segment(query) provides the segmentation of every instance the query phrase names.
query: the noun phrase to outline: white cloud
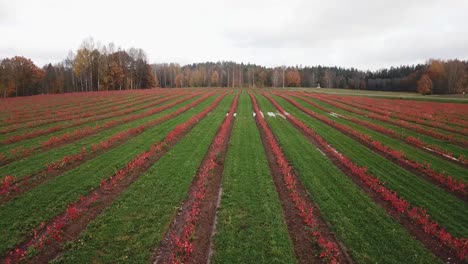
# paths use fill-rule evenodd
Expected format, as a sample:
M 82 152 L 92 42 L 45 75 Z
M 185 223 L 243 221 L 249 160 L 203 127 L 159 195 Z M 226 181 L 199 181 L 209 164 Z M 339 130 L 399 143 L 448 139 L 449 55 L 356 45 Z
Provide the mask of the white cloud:
M 112 42 L 124 48 L 132 46 L 144 49 L 148 54 L 151 62 L 163 62 L 174 61 L 184 63 L 207 61 L 230 60 L 264 64 L 271 66 L 285 64 L 354 66 L 363 69 L 424 62 L 428 57 L 468 59 L 468 29 L 465 25 L 465 17 L 468 12 L 468 1 L 458 0 L 445 1 L 439 0 L 388 1 L 302 0 L 279 1 L 253 0 L 145 1 L 141 0 L 125 1 L 98 1 L 90 0 L 70 1 L 48 0 L 37 1 L 29 0 L 0 0 L 0 58 L 21 55 L 27 56 L 40 65 L 50 62 L 58 62 L 65 58 L 69 50 L 76 50 L 84 38 L 91 36 L 102 43 Z

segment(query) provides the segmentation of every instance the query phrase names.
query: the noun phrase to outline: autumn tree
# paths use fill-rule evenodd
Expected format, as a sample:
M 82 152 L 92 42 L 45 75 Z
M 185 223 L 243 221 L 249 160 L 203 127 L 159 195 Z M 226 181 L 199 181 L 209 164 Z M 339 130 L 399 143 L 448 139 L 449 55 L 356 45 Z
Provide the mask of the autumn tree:
M 433 84 L 428 74 L 424 74 L 420 79 L 418 82 L 418 85 L 417 90 L 420 94 L 427 95 L 431 94 L 432 92 Z
M 467 69 L 465 65 L 461 61 L 457 60 L 450 60 L 445 63 L 444 67 L 446 72 L 447 84 L 448 93 L 452 94 L 456 94 L 456 93 L 460 94 L 468 92 L 467 85 Z
M 287 72 L 285 78 L 285 85 L 288 87 L 300 87 L 301 85 L 301 78 L 299 72 L 296 70 L 291 70 Z
M 18 96 L 31 95 L 36 94 L 40 92 L 40 82 L 44 75 L 44 72 L 34 64 L 31 60 L 20 56 L 16 56 L 10 59 L 6 59 L 2 60 L 1 65 L 2 70 L 4 77 L 2 77 L 2 83 L 0 86 L 3 87 L 3 93 L 4 97 L 11 96 Z
M 178 73 L 175 79 L 175 86 L 178 88 L 184 87 L 184 75 L 183 73 L 179 73 L 179 75 Z
M 212 86 L 216 87 L 219 86 L 219 75 L 217 71 L 213 71 L 213 72 L 211 76 L 211 86 Z
M 157 85 L 156 79 L 150 66 L 151 65 L 145 64 L 145 68 L 144 72 L 141 73 L 140 85 L 139 88 L 155 88 Z
M 267 74 L 265 70 L 263 70 L 259 73 L 258 78 L 258 79 L 260 86 L 261 87 L 265 87 L 267 79 Z

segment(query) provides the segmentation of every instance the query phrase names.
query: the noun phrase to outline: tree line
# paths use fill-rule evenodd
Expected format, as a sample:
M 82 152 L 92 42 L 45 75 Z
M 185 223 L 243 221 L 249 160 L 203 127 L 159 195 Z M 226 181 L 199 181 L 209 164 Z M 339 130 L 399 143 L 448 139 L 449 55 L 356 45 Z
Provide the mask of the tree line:
M 196 63 L 182 66 L 176 63 L 149 64 L 146 54 L 142 49 L 134 48 L 125 49 L 116 48 L 114 44 L 103 45 L 97 44 L 91 39 L 85 39 L 76 52 L 70 52 L 63 62 L 55 64 L 48 64 L 40 68 L 29 59 L 17 56 L 0 60 L 0 93 L 2 97 L 21 96 L 39 94 L 107 90 L 120 90 L 159 87 L 165 88 L 190 87 L 315 87 L 389 91 L 419 92 L 423 94 L 459 94 L 468 92 L 468 61 L 454 60 L 429 60 L 426 64 L 408 65 L 373 71 L 364 71 L 352 68 L 317 66 L 295 66 L 267 67 L 259 65 L 230 62 L 212 62 Z
M 76 52 L 70 52 L 64 61 L 56 64 L 48 64 L 39 69 L 30 59 L 19 56 L 3 59 L 0 63 L 0 92 L 3 97 L 22 96 L 41 94 L 109 90 L 120 90 L 157 87 L 158 85 L 151 67 L 148 63 L 146 54 L 142 49 L 134 48 L 125 49 L 118 48 L 112 43 L 103 46 L 95 43 L 92 38 L 84 40 Z

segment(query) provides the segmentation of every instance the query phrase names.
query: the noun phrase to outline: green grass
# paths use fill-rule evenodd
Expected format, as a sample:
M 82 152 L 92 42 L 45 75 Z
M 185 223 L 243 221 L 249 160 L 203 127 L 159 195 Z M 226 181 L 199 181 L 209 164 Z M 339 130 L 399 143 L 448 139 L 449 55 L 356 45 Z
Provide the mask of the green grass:
M 240 99 L 238 111 L 225 163 L 223 178 L 223 193 L 218 217 L 217 234 L 214 239 L 215 251 L 213 258 L 213 263 L 296 263 L 292 242 L 289 237 L 278 196 L 273 183 L 261 140 L 252 113 L 252 108 L 249 96 L 244 92 Z
M 178 124 L 183 123 L 196 113 L 200 112 L 215 99 L 212 97 L 186 112 L 176 117 L 142 133 L 116 148 L 112 149 L 72 170 L 68 171 L 46 183 L 39 186 L 28 192 L 5 204 L 0 207 L 0 230 L 2 230 L 0 237 L 0 252 L 4 252 L 12 247 L 19 242 L 28 234 L 43 221 L 47 221 L 55 215 L 65 210 L 67 204 L 78 199 L 80 195 L 84 195 L 97 186 L 98 186 L 101 180 L 109 177 L 119 168 L 123 167 L 127 162 L 143 151 L 147 150 L 154 143 L 159 141 Z
M 436 95 L 424 96 L 417 93 L 407 92 L 392 92 L 382 91 L 360 90 L 347 89 L 331 88 L 319 88 L 321 89 L 313 88 L 294 88 L 289 90 L 312 92 L 317 93 L 331 94 L 353 96 L 362 96 L 379 98 L 396 99 L 410 100 L 425 101 L 442 102 L 449 103 L 468 103 L 468 97 L 461 95 Z
M 60 136 L 68 132 L 79 130 L 86 127 L 93 127 L 98 126 L 104 123 L 116 120 L 119 120 L 126 117 L 146 111 L 150 109 L 155 108 L 172 103 L 172 102 L 178 100 L 175 98 L 161 104 L 159 104 L 150 108 L 143 109 L 129 114 L 124 115 L 102 120 L 100 120 L 84 124 L 74 127 L 69 127 L 56 132 L 51 133 L 24 140 L 6 145 L 0 146 L 0 152 L 4 152 L 8 157 L 10 154 L 8 150 L 21 146 L 26 148 L 35 146 L 40 147 L 41 144 L 49 139 L 53 136 Z M 71 122 L 70 120 L 66 122 Z
M 102 141 L 110 137 L 119 132 L 150 122 L 175 111 L 180 108 L 189 104 L 196 100 L 198 97 L 194 98 L 163 111 L 143 118 L 125 123 L 109 129 L 107 129 L 90 136 L 68 144 L 42 152 L 36 154 L 0 167 L 0 177 L 9 174 L 14 176 L 20 178 L 39 172 L 44 169 L 46 164 L 60 159 L 64 156 L 79 152 L 84 147 L 89 147 L 94 144 Z
M 361 133 L 369 135 L 374 139 L 379 141 L 383 144 L 394 149 L 399 150 L 404 152 L 408 158 L 422 164 L 429 163 L 434 170 L 439 172 L 448 174 L 457 179 L 468 181 L 468 171 L 461 166 L 445 160 L 421 150 L 415 147 L 411 146 L 400 140 L 392 138 L 383 134 L 354 123 L 343 118 L 332 116 L 327 112 L 312 106 L 306 102 L 296 97 L 290 97 L 304 107 L 324 116 L 327 118 L 339 123 L 349 126 Z M 277 99 L 280 97 L 273 97 Z M 334 109 L 330 111 L 334 112 Z
M 320 210 L 324 219 L 331 224 L 331 229 L 346 246 L 353 260 L 357 263 L 439 263 L 440 261 L 409 235 L 406 230 L 391 218 L 382 208 L 378 206 L 362 191 L 311 144 L 301 133 L 285 120 L 279 117 L 269 117 L 266 112 L 276 112 L 273 106 L 263 97 L 257 96 L 259 104 L 269 125 L 273 131 L 287 157 L 296 170 L 299 178 Z
M 176 212 L 177 208 L 182 202 L 186 195 L 193 178 L 210 145 L 213 138 L 232 102 L 233 96 L 231 95 L 225 98 L 215 110 L 204 119 L 185 137 L 179 143 L 157 162 L 135 182 L 129 187 L 124 192 L 107 210 L 91 223 L 87 229 L 78 240 L 65 246 L 66 250 L 58 262 L 63 263 L 120 263 L 124 262 L 135 263 L 147 263 L 155 247 L 159 244 Z
M 374 123 L 378 125 L 392 130 L 406 137 L 412 136 L 413 137 L 418 138 L 423 142 L 433 145 L 437 146 L 448 151 L 452 153 L 458 157 L 461 155 L 467 156 L 468 154 L 466 149 L 462 147 L 452 144 L 447 141 L 436 139 L 432 137 L 419 133 L 409 129 L 404 128 L 381 121 L 369 118 L 346 111 L 328 104 L 319 100 L 308 97 L 307 99 L 312 101 L 323 106 L 333 110 L 333 112 L 346 115 L 351 117 L 370 122 Z
M 397 117 L 391 116 L 389 120 L 393 122 L 397 122 L 401 120 L 419 128 L 426 130 L 430 130 L 437 133 L 447 136 L 451 136 L 455 139 L 460 139 L 458 140 L 464 139 L 464 136 L 457 133 L 452 132 L 439 127 L 433 127 L 429 125 L 417 123 L 412 121 L 401 119 Z M 338 101 L 341 103 L 345 104 L 349 107 L 351 107 L 364 112 L 367 113 L 372 113 L 383 116 L 380 113 L 368 110 L 362 107 L 366 106 L 370 106 L 367 104 L 361 104 L 360 102 L 350 101 L 351 102 L 343 101 Z M 450 125 L 446 125 L 447 127 Z
M 367 167 L 370 174 L 384 182 L 387 187 L 397 192 L 397 194 L 407 200 L 413 205 L 425 208 L 430 216 L 454 235 L 466 237 L 468 233 L 468 205 L 454 196 L 437 187 L 423 179 L 407 171 L 399 166 L 377 154 L 359 143 L 336 130 L 307 115 L 283 99 L 278 99 L 277 102 L 281 104 L 287 112 L 292 114 L 314 130 L 330 144 L 358 165 Z
M 147 109 L 147 105 L 151 104 L 156 100 L 163 99 L 158 95 L 154 95 L 150 97 L 139 98 L 138 100 L 130 101 L 125 101 L 118 103 L 111 104 L 104 108 L 96 112 L 93 112 L 93 108 L 87 109 L 83 112 L 97 114 L 90 117 L 82 118 L 89 120 L 93 118 L 99 117 L 103 115 L 112 114 L 112 112 L 119 111 L 127 110 L 129 107 L 122 105 L 131 103 L 135 105 L 129 106 L 132 108 L 143 108 L 143 110 Z M 32 128 L 24 127 L 18 129 L 18 130 L 3 134 L 0 135 L 0 141 L 6 138 L 8 138 L 14 135 L 19 135 L 36 131 L 60 125 L 73 125 L 71 124 L 77 120 L 75 119 L 71 120 L 67 120 L 55 122 L 50 123 L 37 126 Z M 120 106 L 119 109 L 109 112 L 110 108 L 117 107 L 115 106 Z M 114 117 L 102 119 L 104 121 L 109 120 Z M 141 110 L 137 110 L 131 113 L 141 112 Z M 75 110 L 72 114 L 76 114 Z M 93 122 L 88 122 L 85 124 L 92 123 Z M 30 122 L 29 120 L 25 122 Z
M 41 117 L 48 112 L 53 111 L 67 111 L 75 109 L 78 105 L 82 109 L 84 108 L 87 109 L 89 105 L 97 106 L 111 104 L 113 103 L 113 100 L 119 100 L 125 97 L 115 98 L 117 97 L 102 97 L 100 98 L 93 98 L 98 100 L 93 100 L 85 101 L 79 104 L 63 103 L 53 106 L 49 105 L 54 103 L 53 98 L 49 98 L 49 102 L 45 105 L 39 106 L 39 109 L 35 108 L 26 100 L 25 101 L 21 108 L 15 108 L 19 111 L 16 111 L 21 113 L 34 111 L 34 116 Z M 9 118 L 15 115 L 11 115 L 10 110 L 6 111 L 0 112 L 0 122 L 5 118 Z M 124 101 L 130 101 L 139 96 L 130 94 L 126 96 Z M 27 120 L 32 121 L 35 119 L 28 117 Z M 4 126 L 8 126 L 12 124 L 4 124 Z

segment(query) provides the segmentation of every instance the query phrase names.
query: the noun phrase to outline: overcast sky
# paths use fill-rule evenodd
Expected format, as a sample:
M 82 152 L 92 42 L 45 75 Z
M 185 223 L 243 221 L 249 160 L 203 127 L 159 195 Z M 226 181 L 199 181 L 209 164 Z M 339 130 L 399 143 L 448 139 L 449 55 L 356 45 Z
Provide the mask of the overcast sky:
M 104 44 L 111 42 L 123 48 L 135 47 L 145 49 L 151 63 L 176 62 L 183 64 L 195 62 L 231 60 L 238 62 L 255 63 L 269 66 L 286 65 L 331 65 L 372 69 L 406 64 L 423 63 L 430 58 L 454 59 L 468 59 L 468 0 L 395 0 L 391 1 L 367 0 L 231 0 L 227 1 L 211 0 L 178 0 L 150 1 L 136 0 L 127 1 L 79 0 L 0 0 L 0 59 L 17 55 L 27 56 L 40 66 L 50 62 L 61 62 L 71 50 L 76 50 L 85 38 L 90 37 Z

